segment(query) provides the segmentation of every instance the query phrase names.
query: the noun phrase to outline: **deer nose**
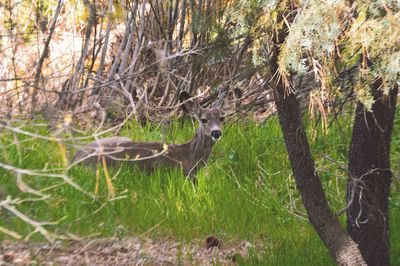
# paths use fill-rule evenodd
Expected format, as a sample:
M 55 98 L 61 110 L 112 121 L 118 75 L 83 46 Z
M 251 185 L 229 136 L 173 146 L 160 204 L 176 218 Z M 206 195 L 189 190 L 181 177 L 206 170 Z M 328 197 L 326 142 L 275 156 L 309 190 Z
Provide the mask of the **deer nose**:
M 219 139 L 221 135 L 221 131 L 219 130 L 213 130 L 211 133 L 211 137 L 215 140 Z

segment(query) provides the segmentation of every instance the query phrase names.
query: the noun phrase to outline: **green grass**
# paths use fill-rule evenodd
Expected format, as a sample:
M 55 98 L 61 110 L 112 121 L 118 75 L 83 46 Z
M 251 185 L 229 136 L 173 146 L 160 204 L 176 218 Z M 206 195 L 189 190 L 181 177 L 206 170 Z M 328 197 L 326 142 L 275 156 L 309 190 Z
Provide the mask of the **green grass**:
M 240 263 L 246 264 L 281 265 L 335 265 L 325 247 L 304 216 L 305 212 L 293 180 L 278 121 L 274 118 L 261 125 L 248 121 L 233 124 L 226 129 L 221 140 L 216 144 L 208 166 L 199 172 L 197 187 L 185 179 L 179 169 L 160 169 L 150 176 L 139 171 L 125 166 L 113 180 L 117 193 L 117 199 L 109 201 L 104 175 L 101 173 L 99 197 L 95 200 L 55 178 L 24 176 L 24 182 L 37 189 L 55 186 L 46 192 L 52 196 L 49 200 L 19 204 L 18 208 L 31 217 L 41 221 L 61 221 L 56 225 L 45 226 L 50 230 L 60 234 L 68 232 L 84 237 L 102 237 L 140 235 L 152 238 L 170 238 L 186 242 L 197 241 L 201 243 L 210 235 L 215 235 L 225 243 L 238 243 L 244 240 L 259 244 L 265 248 L 263 255 L 254 255 Z M 337 121 L 326 134 L 321 129 L 308 126 L 313 155 L 329 201 L 334 211 L 345 207 L 345 189 L 347 175 L 340 167 L 346 168 L 348 146 L 351 133 L 351 118 L 345 117 Z M 0 152 L 0 161 L 26 169 L 61 168 L 63 162 L 57 142 L 33 139 L 18 134 L 21 147 L 19 153 L 11 134 L 3 132 L 0 136 L 0 145 L 4 146 Z M 191 124 L 172 123 L 165 131 L 151 126 L 140 128 L 132 122 L 124 128 L 120 134 L 138 140 L 161 140 L 165 137 L 167 142 L 182 143 L 190 139 L 194 131 Z M 395 178 L 390 204 L 392 261 L 400 263 L 400 206 L 399 179 Z M 91 169 L 76 166 L 67 174 L 87 191 L 93 192 L 95 185 L 95 172 Z M 1 209 L 0 216 L 0 225 L 26 236 L 32 231 L 32 227 Z M 31 196 L 19 191 L 15 183 L 15 175 L 0 168 L 0 183 L 13 198 L 25 198 Z M 399 174 L 400 142 L 399 134 L 400 124 L 397 118 L 392 148 L 393 167 Z M 46 134 L 45 128 L 23 128 L 41 134 Z M 36 241 L 44 240 L 38 233 L 30 237 Z M 117 169 L 111 169 L 110 174 L 115 176 Z M 346 218 L 342 215 L 341 220 L 344 224 Z M 8 238 L 0 234 L 0 239 Z M 19 160 L 18 153 L 22 156 Z

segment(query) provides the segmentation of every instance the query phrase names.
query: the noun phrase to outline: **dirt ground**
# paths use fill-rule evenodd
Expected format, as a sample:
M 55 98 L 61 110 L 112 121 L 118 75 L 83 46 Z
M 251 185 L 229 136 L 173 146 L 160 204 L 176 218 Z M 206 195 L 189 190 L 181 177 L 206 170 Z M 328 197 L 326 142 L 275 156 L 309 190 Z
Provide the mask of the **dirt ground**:
M 203 244 L 183 244 L 169 240 L 162 240 L 158 241 L 133 237 L 116 240 L 110 239 L 99 239 L 90 241 L 60 242 L 52 244 L 46 243 L 13 242 L 3 241 L 0 245 L 0 265 L 179 265 L 211 265 L 217 263 L 224 265 L 234 265 L 239 258 L 247 256 L 252 244 L 246 241 L 234 246 L 225 246 L 216 237 L 210 237 L 205 240 Z

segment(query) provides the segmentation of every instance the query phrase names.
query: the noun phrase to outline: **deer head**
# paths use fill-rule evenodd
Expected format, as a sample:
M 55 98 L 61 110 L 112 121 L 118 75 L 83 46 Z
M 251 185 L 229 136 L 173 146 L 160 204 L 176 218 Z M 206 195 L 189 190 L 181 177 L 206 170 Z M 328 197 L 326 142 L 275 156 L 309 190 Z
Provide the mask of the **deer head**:
M 211 138 L 213 142 L 217 141 L 221 137 L 222 133 L 221 130 L 223 121 L 225 116 L 223 111 L 218 107 L 205 108 L 201 107 L 197 100 L 190 97 L 188 93 L 184 91 L 180 93 L 180 102 L 182 103 L 181 108 L 187 113 L 191 116 L 195 118 L 199 121 L 199 127 L 198 131 L 203 135 Z

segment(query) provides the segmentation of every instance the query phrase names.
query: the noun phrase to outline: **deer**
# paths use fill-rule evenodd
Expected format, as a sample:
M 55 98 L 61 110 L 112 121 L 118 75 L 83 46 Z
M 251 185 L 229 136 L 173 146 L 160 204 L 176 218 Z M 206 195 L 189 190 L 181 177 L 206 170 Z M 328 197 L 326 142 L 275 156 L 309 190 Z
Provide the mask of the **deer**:
M 119 162 L 125 162 L 136 166 L 140 169 L 151 173 L 155 168 L 162 167 L 170 168 L 173 167 L 179 167 L 183 170 L 183 174 L 188 178 L 195 182 L 195 178 L 196 174 L 201 167 L 205 166 L 212 152 L 213 147 L 217 140 L 221 138 L 222 134 L 221 130 L 225 115 L 223 110 L 219 107 L 202 108 L 196 99 L 191 98 L 187 92 L 182 91 L 179 96 L 182 110 L 190 116 L 198 120 L 199 125 L 194 136 L 189 142 L 182 144 L 172 144 L 168 145 L 161 142 L 137 142 L 125 137 L 113 137 L 100 139 L 88 144 L 77 151 L 73 159 L 74 163 L 82 163 L 86 165 L 95 165 L 103 160 L 108 165 L 114 165 Z

